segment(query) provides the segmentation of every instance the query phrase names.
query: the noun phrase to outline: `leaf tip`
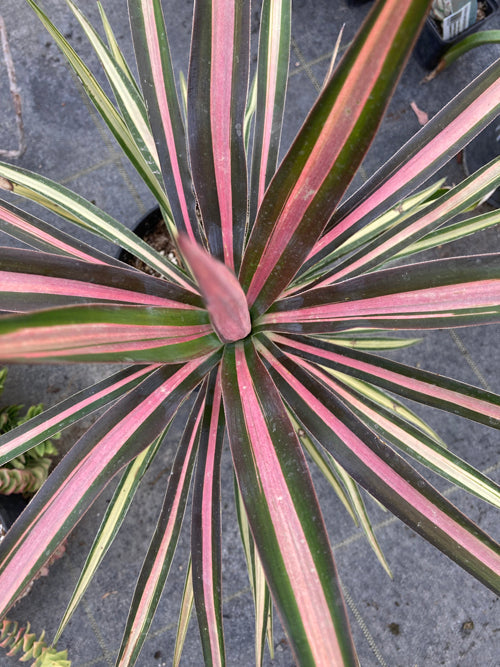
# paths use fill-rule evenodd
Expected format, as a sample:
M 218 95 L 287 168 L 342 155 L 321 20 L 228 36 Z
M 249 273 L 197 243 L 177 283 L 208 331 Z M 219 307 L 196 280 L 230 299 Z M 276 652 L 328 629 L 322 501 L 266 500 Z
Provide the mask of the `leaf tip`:
M 223 343 L 235 342 L 248 336 L 251 330 L 251 321 L 246 297 L 238 280 L 232 271 L 223 263 L 210 255 L 207 251 L 184 234 L 180 233 L 177 238 L 179 248 L 195 278 L 217 334 Z

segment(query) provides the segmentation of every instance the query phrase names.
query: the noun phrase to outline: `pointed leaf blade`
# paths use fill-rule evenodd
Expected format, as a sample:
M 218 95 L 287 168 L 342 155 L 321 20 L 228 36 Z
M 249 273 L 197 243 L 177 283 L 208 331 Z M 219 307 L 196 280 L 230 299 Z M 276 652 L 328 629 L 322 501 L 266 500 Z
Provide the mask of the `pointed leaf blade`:
M 213 325 L 221 341 L 225 343 L 232 342 L 245 338 L 251 332 L 251 322 L 245 295 L 236 277 L 228 267 L 205 251 L 202 247 L 191 241 L 183 235 L 179 235 L 179 246 L 195 277 L 206 304 Z
M 199 240 L 200 236 L 195 214 L 195 204 L 186 149 L 185 131 L 178 100 L 167 35 L 160 0 L 129 0 L 128 4 L 135 50 L 142 88 L 147 107 L 150 123 L 156 140 L 162 174 L 168 195 L 174 221 L 178 230 L 184 232 L 193 240 Z
M 192 563 L 190 558 L 186 571 L 186 576 L 181 605 L 178 620 L 178 625 L 174 650 L 174 654 L 172 662 L 173 667 L 179 667 L 181 657 L 194 602 L 192 579 Z
M 250 23 L 250 0 L 233 3 L 222 0 L 209 0 L 195 3 L 188 87 L 188 121 L 190 153 L 194 184 L 210 252 L 234 271 L 238 271 L 242 253 L 246 223 L 247 195 L 247 175 L 243 131 L 248 81 Z
M 256 356 L 251 343 L 244 346 L 240 343 L 226 350 L 222 366 L 222 384 L 229 438 L 235 469 L 249 520 L 270 589 L 298 661 L 307 664 L 355 664 L 355 654 L 349 635 L 347 620 L 330 547 L 305 462 L 293 429 L 273 382 Z
M 288 358 L 279 350 L 266 348 L 261 351 L 271 368 L 271 375 L 281 390 L 285 399 L 305 427 L 313 434 L 352 477 L 361 484 L 378 500 L 417 532 L 466 570 L 495 592 L 500 592 L 500 546 L 443 497 L 419 474 L 361 422 L 355 416 L 335 394 L 315 377 L 314 369 L 305 362 L 298 364 Z
M 219 360 L 220 354 L 178 366 L 162 366 L 106 412 L 82 437 L 56 468 L 18 520 L 9 530 L 0 547 L 2 558 L 0 569 L 0 608 L 3 612 L 9 607 L 58 545 L 64 539 L 105 486 L 118 471 L 148 446 L 168 424 L 182 402 Z
M 205 663 L 212 665 L 225 665 L 225 652 L 222 615 L 222 574 L 221 551 L 220 463 L 225 429 L 225 425 L 220 384 L 220 370 L 213 372 L 208 382 L 208 391 L 205 411 L 201 427 L 200 440 L 193 494 L 193 502 L 191 528 L 191 553 L 193 592 Z
M 206 384 L 200 391 L 191 411 L 177 451 L 169 480 L 161 513 L 136 585 L 121 645 L 116 662 L 117 667 L 134 666 L 148 633 L 169 573 L 177 544 L 183 518 L 199 440 L 199 426 L 201 421 L 206 393 Z
M 170 208 L 169 202 L 151 165 L 141 152 L 133 138 L 123 119 L 117 111 L 93 75 L 68 42 L 52 23 L 47 16 L 37 5 L 33 0 L 26 0 L 29 4 L 53 38 L 84 87 L 85 91 L 110 130 L 159 203 L 168 212 Z
M 408 56 L 429 4 L 426 0 L 388 0 L 375 6 L 331 79 L 326 85 L 270 185 L 259 211 L 245 254 L 240 277 L 254 316 L 262 314 L 288 285 L 322 231 L 370 144 L 389 98 Z
M 291 0 L 265 0 L 262 9 L 259 39 L 259 50 L 257 70 L 255 122 L 251 176 L 251 206 L 250 224 L 253 224 L 256 212 L 261 203 L 266 189 L 277 167 L 282 122 L 287 85 L 291 34 Z

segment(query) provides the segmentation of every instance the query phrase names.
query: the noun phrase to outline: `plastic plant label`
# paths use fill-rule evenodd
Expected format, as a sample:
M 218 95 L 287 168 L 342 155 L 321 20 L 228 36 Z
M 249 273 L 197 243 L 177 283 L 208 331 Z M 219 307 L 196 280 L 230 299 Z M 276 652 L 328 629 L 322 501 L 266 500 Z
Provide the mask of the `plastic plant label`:
M 462 32 L 475 22 L 476 16 L 473 12 L 474 6 L 477 6 L 475 2 L 469 2 L 461 8 L 445 17 L 442 22 L 443 39 L 446 40 L 452 39 Z

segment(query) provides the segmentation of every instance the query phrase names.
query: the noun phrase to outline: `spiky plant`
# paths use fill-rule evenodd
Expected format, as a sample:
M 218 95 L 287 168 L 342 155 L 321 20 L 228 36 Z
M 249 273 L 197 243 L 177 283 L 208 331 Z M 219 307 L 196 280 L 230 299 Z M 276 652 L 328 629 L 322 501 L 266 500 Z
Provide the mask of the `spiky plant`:
M 414 254 L 498 222 L 498 211 L 444 226 L 500 184 L 500 160 L 494 161 L 446 192 L 409 196 L 500 112 L 500 63 L 493 65 L 449 104 L 347 201 L 341 201 L 371 142 L 430 5 L 429 0 L 383 0 L 376 3 L 343 58 L 329 76 L 293 144 L 278 166 L 278 154 L 290 42 L 290 0 L 263 0 L 256 79 L 249 96 L 250 0 L 195 2 L 185 109 L 178 96 L 160 0 L 128 0 L 140 88 L 126 65 L 103 12 L 106 45 L 71 0 L 67 0 L 98 54 L 115 95 L 115 104 L 33 0 L 28 0 L 62 49 L 106 123 L 158 201 L 182 262 L 178 268 L 156 253 L 116 220 L 73 192 L 42 177 L 3 163 L 0 168 L 2 187 L 35 201 L 135 254 L 164 275 L 158 279 L 130 269 L 5 202 L 1 209 L 2 227 L 35 250 L 3 249 L 1 263 L 2 309 L 14 311 L 0 319 L 0 358 L 14 362 L 97 361 L 135 364 L 45 412 L 0 440 L 0 463 L 96 409 L 109 406 L 63 459 L 4 541 L 0 581 L 0 609 L 5 610 L 114 475 L 123 475 L 63 622 L 64 626 L 122 519 L 145 467 L 157 452 L 163 432 L 183 403 L 191 410 L 177 451 L 162 510 L 133 597 L 117 665 L 133 665 L 143 644 L 172 562 L 190 485 L 193 489 L 191 555 L 180 634 L 193 596 L 206 664 L 224 664 L 225 656 L 221 603 L 220 460 L 225 441 L 230 448 L 236 481 L 236 502 L 256 604 L 258 664 L 262 658 L 272 599 L 299 665 L 357 664 L 334 560 L 304 453 L 306 449 L 370 531 L 357 497 L 358 485 L 487 586 L 500 590 L 499 546 L 442 496 L 406 461 L 409 456 L 497 507 L 500 487 L 450 452 L 393 394 L 421 402 L 497 428 L 500 423 L 500 398 L 492 393 L 378 356 L 376 349 L 399 343 L 384 332 L 497 323 L 500 315 L 500 262 L 498 254 L 411 262 Z

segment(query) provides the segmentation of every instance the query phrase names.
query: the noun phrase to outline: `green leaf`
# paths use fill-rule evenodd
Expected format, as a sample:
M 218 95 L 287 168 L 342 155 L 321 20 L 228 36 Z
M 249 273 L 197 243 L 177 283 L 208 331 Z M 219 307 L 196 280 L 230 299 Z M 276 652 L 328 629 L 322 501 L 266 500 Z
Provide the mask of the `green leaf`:
M 273 651 L 272 605 L 269 590 L 265 578 L 264 571 L 254 544 L 240 491 L 235 477 L 234 482 L 236 507 L 239 527 L 248 570 L 255 611 L 255 657 L 256 667 L 261 667 L 263 659 L 266 637 L 267 637 L 272 659 Z
M 288 76 L 288 69 L 291 35 L 291 0 L 265 0 L 262 7 L 260 26 L 258 62 L 255 83 L 255 119 L 251 174 L 250 225 L 252 225 L 266 189 L 277 168 Z
M 225 652 L 222 613 L 221 517 L 220 498 L 221 490 L 220 465 L 225 426 L 220 383 L 220 370 L 213 371 L 208 381 L 208 389 L 203 418 L 201 422 L 200 438 L 193 492 L 193 500 L 191 524 L 191 550 L 193 593 L 205 663 L 209 665 L 225 665 Z
M 255 352 L 252 341 L 226 347 L 222 368 L 222 385 L 229 440 L 239 487 L 258 551 L 274 601 L 298 663 L 305 665 L 328 664 L 356 664 L 355 652 L 350 639 L 347 620 L 328 538 L 323 523 L 304 456 L 277 389 Z
M 59 47 L 82 84 L 86 92 L 121 147 L 156 198 L 159 203 L 167 212 L 170 208 L 167 198 L 151 165 L 141 152 L 124 121 L 102 89 L 93 75 L 66 40 L 49 19 L 33 0 L 26 0 L 40 19 Z
M 495 226 L 500 223 L 500 210 L 496 209 L 490 211 L 445 227 L 432 232 L 426 235 L 421 239 L 408 247 L 398 252 L 392 259 L 398 259 L 440 246 L 454 241 L 462 239 L 468 236 Z
M 240 275 L 253 318 L 261 315 L 286 288 L 318 239 L 369 147 L 390 97 L 413 45 L 417 31 L 423 20 L 429 4 L 428 0 L 388 0 L 375 5 L 335 72 L 324 88 L 273 179 L 261 204 L 245 253 Z
M 173 667 L 179 667 L 181 656 L 191 616 L 194 600 L 192 578 L 192 563 L 190 557 L 186 570 L 186 576 L 178 622 L 174 651 L 173 662 L 172 660 Z
M 191 290 L 191 284 L 186 275 L 125 226 L 87 200 L 67 188 L 52 181 L 38 174 L 0 162 L 0 176 L 10 182 L 14 192 L 52 209 L 70 221 L 99 236 L 127 250 L 150 266 L 154 268 L 163 276 Z
M 68 622 L 76 609 L 108 550 L 115 538 L 127 514 L 142 478 L 155 456 L 166 434 L 162 434 L 127 466 L 109 504 L 85 563 L 81 569 L 80 575 L 77 583 L 55 636 L 53 642 L 57 643 Z
M 432 79 L 438 74 L 454 62 L 461 56 L 472 49 L 476 48 L 483 45 L 500 43 L 500 30 L 482 30 L 468 35 L 464 37 L 447 49 L 435 69 L 426 77 L 426 82 Z
M 131 666 L 135 664 L 148 633 L 169 573 L 179 536 L 199 442 L 199 429 L 203 412 L 203 407 L 206 396 L 206 383 L 204 383 L 192 408 L 176 453 L 161 512 L 142 567 L 137 582 L 116 664 L 119 667 Z

